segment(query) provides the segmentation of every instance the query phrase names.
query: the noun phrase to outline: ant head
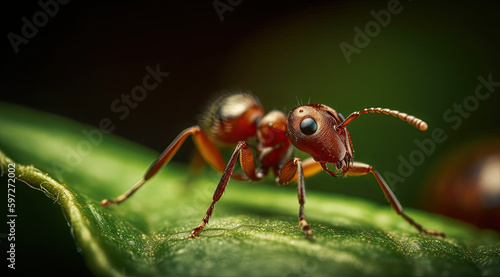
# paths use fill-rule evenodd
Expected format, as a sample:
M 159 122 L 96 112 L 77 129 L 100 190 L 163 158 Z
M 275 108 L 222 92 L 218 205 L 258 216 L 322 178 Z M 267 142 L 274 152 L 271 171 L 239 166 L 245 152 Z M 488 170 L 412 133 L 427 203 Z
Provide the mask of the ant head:
M 288 114 L 287 123 L 287 133 L 290 140 L 295 147 L 311 155 L 317 162 L 336 163 L 344 159 L 348 150 L 346 147 L 346 137 L 341 135 L 337 131 L 337 126 L 341 124 L 343 120 L 335 110 L 327 106 L 319 104 L 310 104 L 297 107 Z
M 279 144 L 287 140 L 286 132 L 287 126 L 286 117 L 283 112 L 277 110 L 273 110 L 268 113 L 261 118 L 258 122 L 257 129 L 257 135 L 260 142 L 264 147 L 270 146 L 274 146 Z

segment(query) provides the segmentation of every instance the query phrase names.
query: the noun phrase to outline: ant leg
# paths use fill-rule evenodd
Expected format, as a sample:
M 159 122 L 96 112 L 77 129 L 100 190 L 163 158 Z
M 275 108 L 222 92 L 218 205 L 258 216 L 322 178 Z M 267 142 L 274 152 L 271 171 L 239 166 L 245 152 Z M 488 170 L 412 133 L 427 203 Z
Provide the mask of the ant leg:
M 208 222 L 212 213 L 216 202 L 220 200 L 231 177 L 232 177 L 232 173 L 237 160 L 238 156 L 240 156 L 240 163 L 244 172 L 250 179 L 255 180 L 259 180 L 266 176 L 265 175 L 257 176 L 255 168 L 255 165 L 252 151 L 248 143 L 241 140 L 237 145 L 226 167 L 218 185 L 214 193 L 212 201 L 207 211 L 200 224 L 195 228 L 194 228 L 189 237 L 193 238 L 197 237 L 199 233 L 203 230 L 205 226 Z
M 304 173 L 302 165 L 300 158 L 294 158 L 285 163 L 279 172 L 279 183 L 283 185 L 287 183 L 293 179 L 297 174 L 298 188 L 298 198 L 300 207 L 299 208 L 299 225 L 304 233 L 308 238 L 313 238 L 313 233 L 311 229 L 306 220 L 304 211 L 305 195 L 306 195 L 305 188 Z M 308 162 L 308 166 L 317 166 L 313 164 Z
M 304 177 L 309 177 L 314 175 L 322 171 L 322 164 L 318 162 L 317 162 L 312 158 L 307 158 L 306 160 L 302 161 L 302 163 L 303 173 Z M 284 171 L 283 170 L 282 176 L 278 176 L 275 181 L 281 185 L 284 185 L 292 181 L 296 181 L 298 180 L 298 176 L 297 171 L 295 166 L 292 166 L 294 167 Z M 293 172 L 288 170 L 294 170 Z M 290 175 L 293 173 L 295 175 Z M 286 165 L 289 166 L 291 165 Z
M 322 167 L 321 163 L 317 162 L 312 158 L 307 158 L 306 160 L 302 161 L 303 175 L 305 177 L 313 176 L 314 175 L 322 171 Z M 298 179 L 298 174 L 294 174 L 296 175 L 289 181 L 297 181 Z
M 150 166 L 142 179 L 138 181 L 135 185 L 126 192 L 115 199 L 106 199 L 101 202 L 101 206 L 105 207 L 112 204 L 119 204 L 127 199 L 140 188 L 143 184 L 157 173 L 159 169 L 169 162 L 184 142 L 189 135 L 192 135 L 196 145 L 202 156 L 209 164 L 221 173 L 224 171 L 225 165 L 224 161 L 218 149 L 209 139 L 203 130 L 198 126 L 193 126 L 182 131 L 174 140 L 158 157 Z M 237 175 L 232 177 L 239 180 L 247 179 L 243 176 Z
M 349 168 L 346 174 L 354 176 L 365 175 L 371 172 L 375 177 L 386 197 L 396 212 L 397 214 L 401 215 L 404 219 L 421 232 L 427 234 L 436 236 L 445 237 L 444 233 L 432 230 L 424 229 L 421 225 L 417 223 L 411 218 L 404 213 L 401 205 L 396 197 L 386 182 L 382 177 L 378 171 L 371 166 L 367 164 L 356 162 L 354 162 Z

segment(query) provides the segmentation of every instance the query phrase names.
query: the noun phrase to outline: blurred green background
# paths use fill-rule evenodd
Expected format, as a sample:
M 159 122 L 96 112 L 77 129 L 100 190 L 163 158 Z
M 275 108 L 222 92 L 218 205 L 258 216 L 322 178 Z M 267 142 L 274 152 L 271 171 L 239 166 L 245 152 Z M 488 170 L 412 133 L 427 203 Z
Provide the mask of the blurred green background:
M 191 3 L 150 1 L 99 1 L 73 2 L 61 6 L 57 14 L 27 43 L 19 46 L 19 54 L 14 52 L 6 36 L 10 32 L 21 33 L 23 15 L 30 18 L 41 8 L 34 1 L 19 1 L 4 11 L 3 22 L 5 52 L 0 75 L 0 101 L 21 105 L 60 115 L 97 127 L 101 119 L 110 118 L 117 127 L 113 133 L 161 152 L 182 129 L 195 124 L 205 104 L 222 91 L 251 90 L 267 109 L 289 110 L 299 103 L 324 103 L 345 115 L 369 107 L 388 107 L 415 115 L 429 123 L 429 131 L 421 132 L 404 123 L 383 115 L 365 115 L 349 125 L 357 160 L 373 164 L 384 176 L 388 171 L 398 175 L 399 155 L 407 159 L 417 147 L 413 140 L 429 139 L 434 128 L 441 128 L 447 137 L 404 181 L 390 184 L 404 207 L 431 208 L 432 186 L 445 186 L 434 182 L 450 159 L 467 159 L 462 149 L 482 148 L 485 153 L 500 140 L 500 125 L 496 111 L 499 101 L 498 92 L 493 93 L 465 118 L 457 129 L 443 118 L 444 113 L 474 93 L 480 76 L 492 75 L 494 81 L 500 82 L 500 34 L 498 22 L 500 5 L 491 1 L 399 1 L 399 14 L 392 14 L 390 22 L 372 37 L 368 45 L 352 56 L 349 64 L 338 45 L 343 42 L 354 45 L 355 27 L 362 29 L 374 19 L 371 11 L 387 10 L 388 1 L 244 1 L 224 12 L 222 22 L 212 2 Z M 307 190 L 333 191 L 382 203 L 387 203 L 372 176 L 334 179 L 325 173 L 306 179 Z M 110 108 L 111 103 L 142 83 L 146 66 L 157 66 L 171 74 L 122 120 Z M 188 163 L 195 146 L 189 141 L 173 160 L 182 163 Z M 28 164 L 33 162 L 4 149 L 16 161 Z M 437 201 L 454 201 L 447 195 L 438 195 Z M 451 166 L 451 175 L 461 173 L 461 168 Z M 272 178 L 265 181 L 274 186 Z

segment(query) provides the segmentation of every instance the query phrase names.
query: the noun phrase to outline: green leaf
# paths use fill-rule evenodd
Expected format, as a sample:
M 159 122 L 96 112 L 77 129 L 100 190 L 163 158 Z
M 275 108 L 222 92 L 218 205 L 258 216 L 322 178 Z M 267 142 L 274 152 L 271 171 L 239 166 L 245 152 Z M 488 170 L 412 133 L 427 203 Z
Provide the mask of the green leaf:
M 442 275 L 500 275 L 500 236 L 496 232 L 482 230 L 442 217 L 410 209 L 406 212 L 425 227 L 442 231 L 447 234 L 446 240 L 420 234 L 392 210 L 389 205 L 381 206 L 355 198 L 307 191 L 306 214 L 314 233 L 314 240 L 306 239 L 298 226 L 298 205 L 295 185 L 276 186 L 271 178 L 261 183 L 230 182 L 224 195 L 216 205 L 212 219 L 198 239 L 188 239 L 190 231 L 199 224 L 209 204 L 220 175 L 208 168 L 200 177 L 191 179 L 185 166 L 171 163 L 124 204 L 103 209 L 99 204 L 102 199 L 115 197 L 125 191 L 139 179 L 156 156 L 155 152 L 88 126 L 50 115 L 0 103 L 0 155 L 2 171 L 6 175 L 8 163 L 16 163 L 17 186 L 27 185 L 35 189 L 32 194 L 44 193 L 59 204 L 88 267 L 96 275 L 141 275 L 262 276 L 290 276 L 373 275 L 377 276 Z M 44 213 L 47 218 L 62 215 Z M 49 229 L 53 226 L 37 226 Z

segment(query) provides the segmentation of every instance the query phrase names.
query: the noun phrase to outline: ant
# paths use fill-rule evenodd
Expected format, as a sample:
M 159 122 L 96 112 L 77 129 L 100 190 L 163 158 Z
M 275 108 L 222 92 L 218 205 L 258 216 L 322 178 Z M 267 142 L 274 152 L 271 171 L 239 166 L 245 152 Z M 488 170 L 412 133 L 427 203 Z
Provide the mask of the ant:
M 186 139 L 191 134 L 202 157 L 214 168 L 222 174 L 211 203 L 201 223 L 193 229 L 189 237 L 195 239 L 209 221 L 216 202 L 220 200 L 230 179 L 258 181 L 267 176 L 271 169 L 274 173 L 277 183 L 283 185 L 296 180 L 298 184 L 299 216 L 299 225 L 307 238 L 312 238 L 313 233 L 306 220 L 304 211 L 305 195 L 305 185 L 304 178 L 315 174 L 323 170 L 332 176 L 337 178 L 339 170 L 342 175 L 358 176 L 372 173 L 386 197 L 396 212 L 422 233 L 436 236 L 445 237 L 441 232 L 425 229 L 404 213 L 400 203 L 378 171 L 370 165 L 353 161 L 353 148 L 351 139 L 346 126 L 361 115 L 369 113 L 380 113 L 397 117 L 422 131 L 427 130 L 427 123 L 415 117 L 392 109 L 372 108 L 352 113 L 346 118 L 328 106 L 320 104 L 301 105 L 292 110 L 287 116 L 281 111 L 273 110 L 266 114 L 258 98 L 249 93 L 241 92 L 223 95 L 210 105 L 204 115 L 204 119 L 200 123 L 201 127 L 196 125 L 183 130 L 151 165 L 142 179 L 126 192 L 115 199 L 105 199 L 100 203 L 104 207 L 113 204 L 118 204 L 127 199 L 148 180 L 154 176 L 160 168 L 169 162 Z M 216 145 L 236 145 L 235 149 L 226 165 Z M 296 157 L 292 158 L 293 145 L 311 156 L 303 161 Z M 257 166 L 252 150 L 248 141 L 256 136 Z M 244 174 L 232 173 L 238 158 Z M 336 172 L 329 170 L 326 164 L 333 164 L 336 168 Z

